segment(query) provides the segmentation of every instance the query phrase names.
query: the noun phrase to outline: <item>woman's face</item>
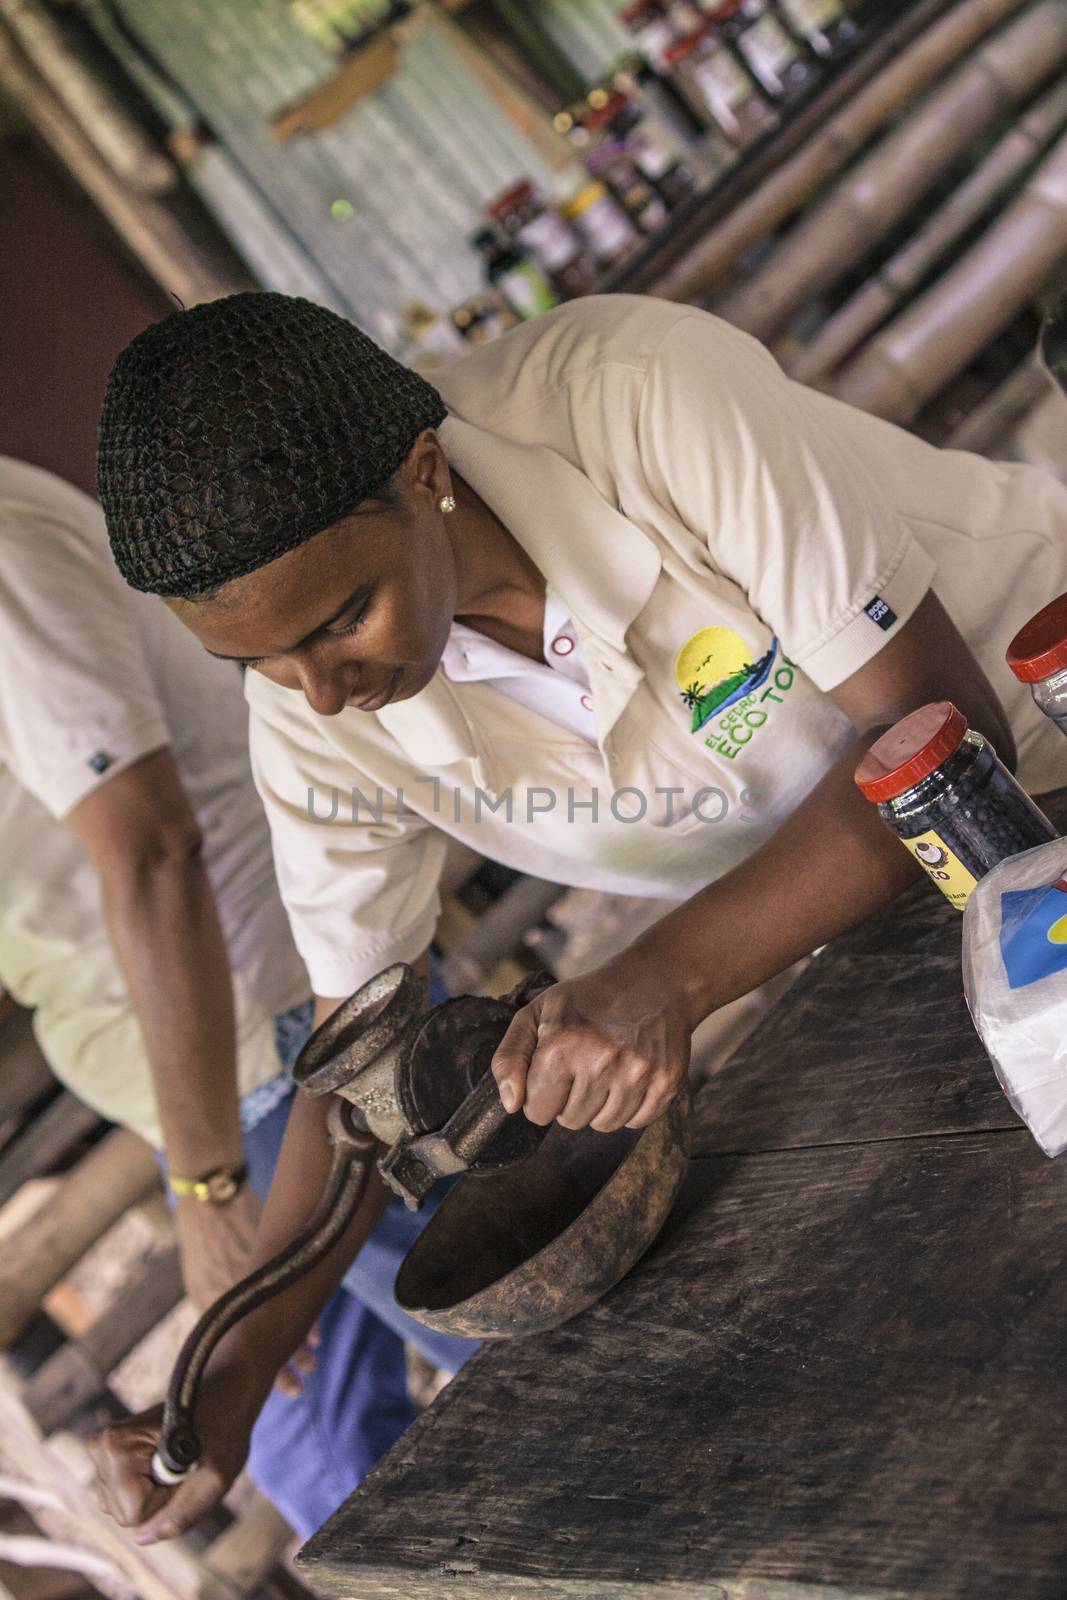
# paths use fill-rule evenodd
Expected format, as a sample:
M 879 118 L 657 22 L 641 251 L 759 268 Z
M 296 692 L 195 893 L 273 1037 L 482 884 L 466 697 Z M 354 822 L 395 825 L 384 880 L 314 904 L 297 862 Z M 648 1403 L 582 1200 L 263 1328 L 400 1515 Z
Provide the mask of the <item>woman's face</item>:
M 284 687 L 303 692 L 311 708 L 320 715 L 335 715 L 350 706 L 374 712 L 390 701 L 412 697 L 428 685 L 441 658 L 457 606 L 458 570 L 447 521 L 436 504 L 451 488 L 443 455 L 437 466 L 430 460 L 412 473 L 412 456 L 397 475 L 398 501 L 366 501 L 355 513 L 255 572 L 225 585 L 212 599 L 167 602 L 211 654 L 237 660 Z

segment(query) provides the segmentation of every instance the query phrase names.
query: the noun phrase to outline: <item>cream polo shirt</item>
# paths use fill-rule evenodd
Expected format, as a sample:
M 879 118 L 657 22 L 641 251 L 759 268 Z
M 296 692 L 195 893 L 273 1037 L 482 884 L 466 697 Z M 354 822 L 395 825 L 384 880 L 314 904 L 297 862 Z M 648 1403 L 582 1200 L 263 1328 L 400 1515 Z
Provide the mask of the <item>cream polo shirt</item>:
M 528 551 L 573 620 L 591 679 L 595 745 L 481 682 L 450 682 L 442 669 L 420 695 L 373 712 L 317 717 L 301 696 L 248 672 L 253 768 L 271 820 L 278 877 L 298 944 L 319 994 L 344 995 L 390 960 L 415 958 L 432 938 L 446 834 L 509 866 L 563 883 L 630 894 L 683 899 L 745 858 L 795 809 L 854 733 L 827 693 L 875 657 L 934 588 L 1005 702 L 1018 741 L 1023 782 L 1036 791 L 1067 782 L 1067 745 L 1003 665 L 1004 647 L 1023 619 L 1067 586 L 1067 488 L 1039 470 L 936 449 L 898 429 L 788 381 L 761 345 L 704 312 L 655 300 L 621 296 L 578 300 L 431 374 L 451 411 L 440 432 L 449 459 Z
M 153 751 L 169 747 L 204 836 L 204 862 L 213 887 L 233 969 L 238 1038 L 238 1085 L 244 1094 L 280 1072 L 271 1016 L 306 997 L 310 990 L 274 883 L 268 828 L 249 773 L 244 702 L 238 670 L 211 659 L 159 601 L 127 589 L 114 567 L 100 510 L 87 496 L 44 471 L 0 456 L 0 981 L 34 1013 L 35 1032 L 53 1069 L 88 1105 L 160 1142 L 154 1093 L 142 1037 L 106 932 L 97 873 L 62 819 L 86 796 Z

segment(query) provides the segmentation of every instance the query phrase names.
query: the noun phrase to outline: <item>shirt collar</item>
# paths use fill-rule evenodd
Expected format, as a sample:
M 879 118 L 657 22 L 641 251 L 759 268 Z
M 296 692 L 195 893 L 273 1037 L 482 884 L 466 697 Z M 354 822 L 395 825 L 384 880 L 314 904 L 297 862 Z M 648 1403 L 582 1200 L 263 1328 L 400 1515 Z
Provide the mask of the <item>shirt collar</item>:
M 538 445 L 518 444 L 450 413 L 439 430 L 448 459 L 489 506 L 528 553 L 584 632 L 597 634 L 617 650 L 624 651 L 626 631 L 650 597 L 662 567 L 654 542 L 595 490 L 586 475 L 554 451 Z
M 650 597 L 662 567 L 655 543 L 599 493 L 585 475 L 555 452 L 543 446 L 519 444 L 450 414 L 439 430 L 449 460 L 522 545 L 575 620 L 594 682 L 594 701 L 600 738 L 606 737 L 643 676 L 626 651 L 625 633 Z M 415 698 L 388 705 L 374 715 L 410 756 L 432 766 L 476 757 L 478 745 L 454 690 L 440 667 L 431 683 Z

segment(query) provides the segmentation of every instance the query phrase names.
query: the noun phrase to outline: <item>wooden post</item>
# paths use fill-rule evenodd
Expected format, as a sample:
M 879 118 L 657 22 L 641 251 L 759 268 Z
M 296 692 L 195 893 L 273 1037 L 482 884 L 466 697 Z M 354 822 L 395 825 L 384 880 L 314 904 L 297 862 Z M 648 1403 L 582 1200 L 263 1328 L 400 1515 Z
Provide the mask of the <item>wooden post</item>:
M 0 994 L 0 1130 L 9 1122 L 17 1122 L 34 1103 L 45 1096 L 56 1081 L 33 1036 L 31 1014 Z
M 23 1400 L 46 1435 L 67 1424 L 104 1391 L 109 1375 L 123 1359 L 182 1298 L 183 1286 L 178 1249 L 173 1247 L 150 1258 L 140 1273 L 82 1339 L 65 1344 L 39 1368 L 27 1384 Z
M 445 954 L 442 964 L 442 977 L 451 994 L 475 993 L 489 971 L 514 952 L 526 931 L 541 920 L 550 906 L 564 893 L 563 886 L 524 876 L 517 880 L 471 924 L 470 928 Z
M 1067 121 L 1067 82 L 1061 82 L 1041 99 L 996 145 L 987 157 L 955 191 L 937 213 L 832 316 L 808 344 L 795 343 L 786 354 L 777 351 L 784 367 L 799 382 L 814 383 L 838 366 L 913 293 L 941 257 L 1006 192 L 1012 189 L 1038 154 Z
M 155 1159 L 147 1143 L 129 1130 L 117 1129 L 91 1150 L 60 1183 L 53 1199 L 6 1242 L 0 1266 L 0 1347 L 10 1346 L 30 1320 L 43 1298 L 96 1240 L 133 1204 L 160 1182 Z
M 1052 389 L 1049 375 L 1036 357 L 1032 357 L 1017 368 L 975 408 L 964 419 L 945 442 L 947 447 L 989 454 L 1022 418 Z
M 1067 139 L 1061 138 L 1012 206 L 959 262 L 872 341 L 835 383 L 833 392 L 844 401 L 898 422 L 907 422 L 1048 282 L 1067 254 Z
M 764 340 L 774 337 L 797 308 L 839 279 L 877 243 L 937 181 L 944 170 L 977 136 L 1012 107 L 1026 100 L 1067 55 L 1067 0 L 1042 0 L 975 53 L 842 179 L 826 199 L 812 207 L 758 271 L 716 302 L 715 310 L 730 322 Z
M 817 189 L 834 177 L 861 148 L 909 99 L 923 91 L 994 27 L 1021 9 L 1025 0 L 961 0 L 942 21 L 932 27 L 879 74 L 802 146 L 795 156 L 766 177 L 761 186 L 693 246 L 674 266 L 656 277 L 649 289 L 662 299 L 703 302 L 725 282 L 741 255 L 804 206 Z
M 44 1174 L 64 1159 L 88 1136 L 102 1125 L 99 1115 L 70 1093 L 63 1092 L 37 1117 L 33 1120 L 0 1157 L 0 1204 L 5 1203 L 26 1181 Z

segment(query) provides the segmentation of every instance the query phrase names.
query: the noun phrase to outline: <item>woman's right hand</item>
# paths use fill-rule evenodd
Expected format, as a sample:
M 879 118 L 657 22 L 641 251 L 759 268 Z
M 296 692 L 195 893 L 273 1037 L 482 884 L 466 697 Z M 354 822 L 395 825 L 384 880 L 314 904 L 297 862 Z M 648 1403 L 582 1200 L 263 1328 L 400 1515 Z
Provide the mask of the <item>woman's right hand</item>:
M 163 1409 L 160 1405 L 104 1430 L 89 1442 L 89 1448 L 97 1468 L 96 1494 L 99 1507 L 121 1526 L 131 1529 L 134 1542 L 144 1546 L 185 1533 L 222 1499 L 240 1472 L 247 1457 L 256 1410 L 238 1402 L 233 1370 L 204 1378 L 197 1406 L 197 1428 L 202 1448 L 200 1462 L 184 1481 L 173 1487 L 162 1486 L 152 1477 L 151 1464 L 161 1433 Z

